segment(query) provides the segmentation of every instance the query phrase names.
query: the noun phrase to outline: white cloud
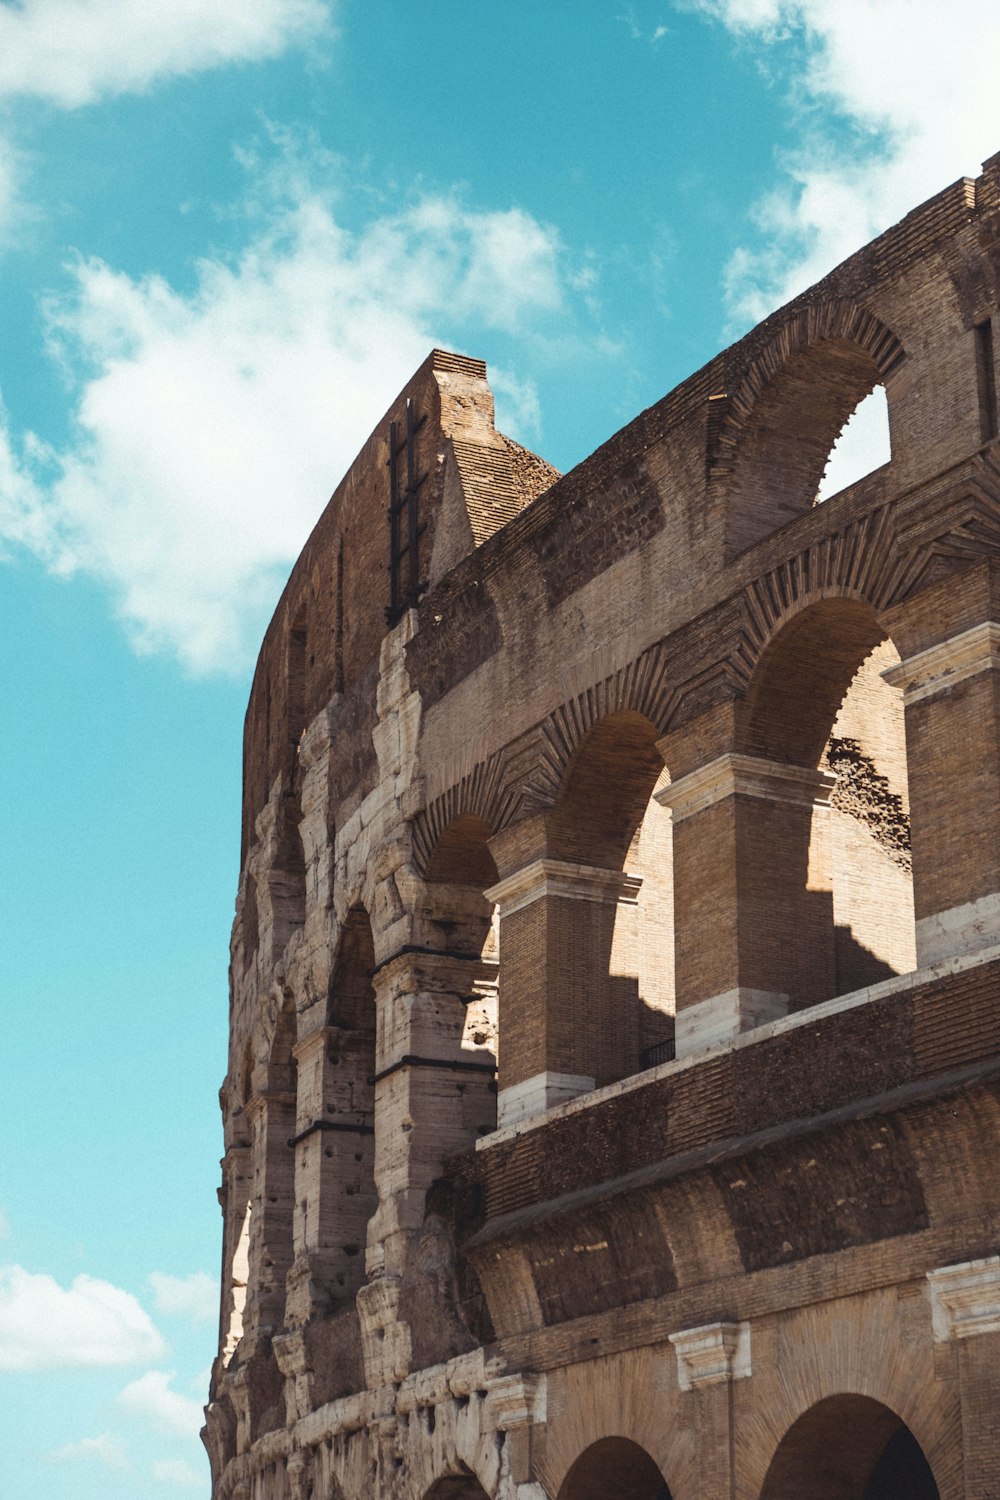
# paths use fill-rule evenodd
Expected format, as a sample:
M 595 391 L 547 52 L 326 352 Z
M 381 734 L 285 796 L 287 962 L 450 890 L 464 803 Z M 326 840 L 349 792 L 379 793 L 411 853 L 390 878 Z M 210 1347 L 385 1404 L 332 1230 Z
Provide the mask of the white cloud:
M 800 119 L 805 145 L 781 159 L 782 183 L 757 209 L 758 224 L 768 242 L 765 250 L 741 250 L 730 267 L 728 288 L 734 313 L 742 322 L 755 321 L 830 270 L 839 261 L 960 175 L 977 175 L 982 160 L 1000 148 L 1000 117 L 996 105 L 996 59 L 1000 52 L 1000 7 L 990 0 L 852 0 L 694 0 L 699 8 L 717 17 L 754 46 L 795 68 L 791 92 L 806 107 Z M 817 104 L 827 111 L 825 126 L 816 116 Z M 786 48 L 789 38 L 801 45 Z
M 232 63 L 264 60 L 278 55 L 289 46 L 316 37 L 328 23 L 328 6 L 318 0 L 174 0 L 169 4 L 153 4 L 146 0 L 24 0 L 19 4 L 0 4 L 0 97 L 33 96 L 66 108 L 89 104 L 106 95 L 147 90 L 159 78 L 188 74 Z
M 107 1432 L 96 1437 L 82 1439 L 54 1450 L 45 1455 L 48 1462 L 59 1464 L 67 1464 L 85 1460 L 96 1459 L 110 1468 L 123 1471 L 130 1467 L 128 1456 L 123 1441 Z
M 153 1479 L 158 1482 L 179 1488 L 205 1490 L 207 1476 L 197 1471 L 192 1464 L 182 1459 L 162 1459 L 154 1462 L 151 1471 Z
M 170 1388 L 174 1374 L 153 1370 L 146 1373 L 130 1383 L 120 1392 L 118 1399 L 122 1406 L 131 1413 L 151 1422 L 155 1426 L 169 1433 L 186 1437 L 196 1437 L 204 1423 L 203 1403 L 182 1395 Z
M 155 1308 L 163 1315 L 186 1317 L 197 1323 L 211 1323 L 219 1316 L 219 1288 L 216 1279 L 204 1272 L 194 1272 L 185 1277 L 176 1277 L 160 1272 L 152 1272 L 148 1279 L 153 1292 Z
M 294 160 L 285 172 L 295 197 L 258 204 L 255 233 L 238 258 L 201 261 L 194 290 L 183 294 L 159 276 L 134 279 L 96 259 L 75 266 L 75 293 L 49 308 L 52 349 L 77 379 L 74 444 L 58 454 L 0 428 L 0 541 L 28 548 L 59 573 L 83 572 L 108 584 L 138 651 L 172 651 L 194 672 L 243 668 L 249 659 L 281 584 L 331 491 L 393 396 L 436 342 L 454 344 L 473 328 L 514 328 L 562 310 L 561 250 L 556 234 L 519 209 L 482 213 L 449 196 L 426 197 L 351 234 L 335 219 L 328 192 L 307 181 Z M 508 382 L 514 416 L 530 424 L 538 417 L 533 387 Z
M 36 1370 L 78 1366 L 110 1366 L 136 1363 L 161 1357 L 164 1347 L 162 1337 L 133 1295 L 102 1280 L 83 1275 L 76 1277 L 69 1288 L 63 1288 L 50 1275 L 30 1273 L 16 1264 L 0 1268 L 0 1370 Z

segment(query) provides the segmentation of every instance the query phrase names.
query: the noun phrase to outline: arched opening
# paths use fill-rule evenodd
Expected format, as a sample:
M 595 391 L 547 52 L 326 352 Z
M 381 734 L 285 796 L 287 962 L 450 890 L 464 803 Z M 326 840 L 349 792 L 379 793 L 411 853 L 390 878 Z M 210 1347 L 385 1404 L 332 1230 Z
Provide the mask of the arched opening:
M 912 883 L 910 872 L 906 757 L 901 693 L 886 683 L 881 673 L 899 659 L 868 606 L 857 600 L 832 599 L 808 607 L 781 630 L 763 656 L 738 719 L 738 749 L 777 768 L 788 764 L 801 772 L 792 797 L 779 776 L 754 811 L 754 828 L 745 834 L 745 859 L 754 865 L 746 880 L 757 888 L 761 905 L 755 941 L 769 946 L 773 988 L 786 994 L 793 1010 L 913 969 L 915 961 Z
M 830 451 L 816 498 L 818 502 L 825 501 L 892 460 L 887 398 L 884 385 L 879 384 L 861 400 L 845 424 Z
M 769 1467 L 761 1493 L 761 1500 L 938 1500 L 939 1491 L 927 1458 L 909 1428 L 892 1410 L 874 1399 L 856 1395 L 840 1395 L 822 1400 L 800 1417 L 785 1434 Z
M 468 1472 L 441 1477 L 426 1494 L 425 1500 L 489 1500 L 487 1492 L 473 1474 Z
M 453 1073 L 450 1087 L 456 1091 L 462 1143 L 468 1145 L 497 1126 L 495 1074 L 498 1062 L 498 1020 L 499 924 L 495 905 L 484 893 L 497 884 L 498 872 L 488 842 L 491 832 L 488 823 L 474 814 L 460 814 L 445 827 L 427 866 L 423 915 L 426 920 L 428 945 L 451 958 L 452 987 L 440 989 L 435 1028 L 444 1038 L 458 1043 L 463 1068 Z
M 303 1052 L 303 1070 L 309 1058 L 308 1081 L 304 1080 L 296 1143 L 298 1241 L 309 1258 L 315 1277 L 326 1285 L 329 1306 L 334 1307 L 352 1299 L 365 1280 L 365 1251 L 368 1222 L 378 1205 L 374 1173 L 374 1095 L 376 1012 L 373 984 L 374 946 L 370 921 L 363 906 L 350 910 L 343 925 L 328 988 L 325 1025 Z
M 873 353 L 849 337 L 835 336 L 815 339 L 789 353 L 757 392 L 749 379 L 735 399 L 736 408 L 750 408 L 734 437 L 738 446 L 730 462 L 731 474 L 727 504 L 727 547 L 730 557 L 741 552 L 813 507 L 833 448 L 850 418 L 873 389 L 885 381 L 885 372 Z M 882 330 L 881 363 L 890 364 L 901 354 L 887 330 Z M 792 342 L 797 335 L 793 329 L 783 342 Z
M 594 1079 L 598 1088 L 673 1056 L 674 1012 L 672 845 L 670 813 L 655 798 L 655 792 L 669 779 L 656 748 L 656 727 L 640 713 L 623 711 L 598 721 L 574 754 L 548 822 L 548 847 L 554 858 L 596 873 L 590 891 L 583 883 L 580 897 L 566 913 L 565 955 L 556 961 L 555 983 L 563 970 L 580 998 L 587 995 L 588 1006 L 580 1005 L 576 1024 L 587 1030 Z M 580 974 L 576 950 L 587 953 L 587 972 Z M 618 883 L 597 879 L 604 873 L 623 877 Z
M 284 1324 L 286 1279 L 293 1255 L 292 1219 L 294 1196 L 294 1160 L 288 1144 L 295 1124 L 297 1073 L 295 1055 L 296 1017 L 291 998 L 286 995 L 276 1020 L 269 1053 L 263 1090 L 252 1098 L 249 1110 L 252 1131 L 253 1195 L 248 1217 L 249 1255 L 245 1321 L 252 1327 L 278 1329 Z
M 618 1500 L 670 1500 L 670 1491 L 657 1465 L 641 1446 L 625 1438 L 615 1437 L 600 1440 L 589 1447 L 573 1464 L 559 1490 L 557 1500 L 607 1500 L 612 1495 Z

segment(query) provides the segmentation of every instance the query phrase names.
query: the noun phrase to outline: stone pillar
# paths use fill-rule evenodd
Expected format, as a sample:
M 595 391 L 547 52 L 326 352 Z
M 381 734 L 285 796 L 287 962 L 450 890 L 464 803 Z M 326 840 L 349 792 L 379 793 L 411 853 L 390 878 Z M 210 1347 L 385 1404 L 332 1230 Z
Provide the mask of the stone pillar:
M 518 1373 L 494 1378 L 487 1382 L 481 1422 L 481 1432 L 485 1436 L 495 1433 L 503 1435 L 505 1449 L 500 1493 L 517 1500 L 544 1500 L 544 1492 L 535 1480 L 538 1456 L 544 1457 L 545 1432 L 547 1419 L 547 1380 L 545 1374 Z
M 220 1194 L 224 1218 L 222 1292 L 220 1315 L 220 1350 L 223 1362 L 227 1366 L 242 1335 L 249 1273 L 249 1227 L 253 1185 L 251 1149 L 247 1144 L 230 1145 L 222 1162 L 223 1182 Z
M 992 568 L 951 580 L 944 596 L 939 585 L 889 612 L 887 622 L 903 660 L 882 675 L 904 693 L 911 829 L 917 964 L 920 968 L 1000 943 L 1000 622 L 1000 600 L 992 599 Z
M 700 1493 L 721 1500 L 736 1493 L 734 1454 L 734 1383 L 751 1375 L 750 1325 L 746 1323 L 715 1323 L 669 1335 L 677 1355 L 677 1384 L 681 1394 L 679 1418 L 683 1425 L 695 1432 L 698 1454 L 697 1469 Z M 694 1409 L 689 1418 L 684 1414 L 685 1403 Z
M 282 1327 L 284 1319 L 286 1277 L 292 1261 L 291 1225 L 294 1189 L 293 1157 L 289 1144 L 295 1121 L 295 1099 L 292 1093 L 262 1090 L 249 1101 L 246 1111 L 252 1130 L 253 1190 L 250 1229 L 249 1277 L 245 1319 L 246 1331 L 256 1334 Z
M 928 1273 L 934 1338 L 936 1345 L 956 1345 L 962 1420 L 963 1470 L 965 1500 L 995 1500 L 1000 1488 L 1000 1255 L 985 1259 L 945 1267 Z
M 307 1036 L 293 1049 L 297 1064 L 298 1098 L 294 1152 L 295 1157 L 294 1262 L 288 1278 L 287 1322 L 297 1327 L 316 1314 L 322 1314 L 353 1298 L 364 1279 L 364 1257 L 368 1220 L 375 1207 L 374 1182 L 373 1042 L 371 1035 L 327 1025 Z
M 496 1127 L 496 1076 L 495 961 L 453 954 L 404 952 L 381 964 L 374 978 L 378 1023 L 375 1082 L 375 1176 L 380 1204 L 368 1236 L 368 1275 L 398 1276 L 404 1269 L 407 1243 L 424 1223 L 426 1191 L 443 1173 L 445 1161 Z
M 831 774 L 728 751 L 684 774 L 655 796 L 672 811 L 675 909 L 676 1048 L 679 1057 L 731 1040 L 736 1035 L 796 1009 L 827 999 L 835 992 L 834 924 L 827 811 L 834 778 Z
M 620 904 L 636 905 L 641 879 L 621 872 L 540 857 L 515 870 L 484 894 L 498 906 L 500 925 L 500 1087 L 497 1118 L 503 1126 L 638 1070 L 638 1017 L 635 1006 L 619 1003 L 609 970 L 616 915 Z

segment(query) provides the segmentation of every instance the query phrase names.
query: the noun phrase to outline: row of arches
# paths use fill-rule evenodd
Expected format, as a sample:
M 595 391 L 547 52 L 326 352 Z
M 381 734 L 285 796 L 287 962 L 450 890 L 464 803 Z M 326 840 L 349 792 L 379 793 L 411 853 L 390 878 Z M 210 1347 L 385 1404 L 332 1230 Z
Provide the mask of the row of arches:
M 629 708 L 600 717 L 577 744 L 550 808 L 509 828 L 493 828 L 482 812 L 460 811 L 445 825 L 426 862 L 414 919 L 424 948 L 476 963 L 475 993 L 438 999 L 454 1009 L 455 1057 L 475 1057 L 479 1084 L 498 1067 L 499 1096 L 481 1087 L 466 1133 L 448 1137 L 451 1151 L 510 1120 L 627 1077 L 720 1037 L 692 1026 L 718 996 L 746 990 L 753 1004 L 799 1010 L 915 967 L 906 752 L 901 694 L 881 674 L 899 658 L 870 607 L 851 597 L 817 600 L 787 622 L 764 653 L 748 692 L 721 724 L 696 725 L 701 739 L 662 738 L 650 718 Z M 290 996 L 276 1021 L 253 1147 L 253 1221 L 228 1250 L 234 1298 L 249 1239 L 251 1322 L 284 1327 L 288 1276 L 297 1257 L 309 1261 L 311 1311 L 321 1284 L 329 1311 L 352 1300 L 365 1280 L 367 1229 L 376 1209 L 376 979 L 372 922 L 358 905 L 342 923 L 321 1026 L 300 1042 Z M 754 775 L 691 814 L 676 803 L 693 758 L 715 750 Z M 766 1009 L 731 1018 L 731 1034 L 770 1016 Z
M 619 709 L 594 722 L 571 755 L 551 807 L 510 827 L 492 827 L 485 808 L 460 812 L 445 826 L 426 865 L 426 881 L 475 918 L 465 932 L 499 959 L 499 1061 L 502 1092 L 543 1074 L 567 1079 L 567 1094 L 602 1086 L 718 1039 L 697 1009 L 745 991 L 763 1011 L 736 1017 L 731 1033 L 910 971 L 916 965 L 903 695 L 882 676 L 900 659 L 870 606 L 855 597 L 819 598 L 791 617 L 764 652 L 745 696 L 665 739 L 641 710 Z
M 804 1413 L 783 1437 L 769 1465 L 760 1492 L 760 1500 L 939 1500 L 939 1490 L 925 1453 L 910 1429 L 894 1411 L 870 1397 L 848 1394 L 825 1398 Z M 593 1443 L 576 1459 L 560 1485 L 556 1500 L 676 1500 L 659 1466 L 643 1447 L 626 1437 L 605 1437 Z M 473 1474 L 448 1475 L 435 1483 L 424 1500 L 486 1500 L 487 1492 Z

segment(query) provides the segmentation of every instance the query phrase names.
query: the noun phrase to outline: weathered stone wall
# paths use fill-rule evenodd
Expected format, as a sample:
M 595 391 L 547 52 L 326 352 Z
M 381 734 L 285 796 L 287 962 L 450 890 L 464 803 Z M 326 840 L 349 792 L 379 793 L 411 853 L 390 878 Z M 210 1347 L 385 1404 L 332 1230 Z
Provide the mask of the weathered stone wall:
M 334 495 L 295 567 L 261 651 L 246 721 L 243 859 L 232 946 L 230 1062 L 221 1096 L 225 1126 L 222 1322 L 206 1428 L 216 1500 L 596 1500 L 597 1495 L 781 1497 L 990 1496 L 1000 1455 L 991 1401 L 1000 1372 L 1000 1206 L 994 1172 L 1000 1088 L 1000 476 L 995 403 L 1000 157 L 946 190 L 703 368 L 565 477 L 497 432 L 482 362 L 435 350 L 385 416 Z M 831 445 L 861 396 L 881 382 L 889 398 L 892 462 L 819 506 L 814 501 Z M 394 576 L 387 510 L 400 499 Z

